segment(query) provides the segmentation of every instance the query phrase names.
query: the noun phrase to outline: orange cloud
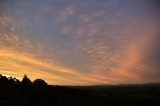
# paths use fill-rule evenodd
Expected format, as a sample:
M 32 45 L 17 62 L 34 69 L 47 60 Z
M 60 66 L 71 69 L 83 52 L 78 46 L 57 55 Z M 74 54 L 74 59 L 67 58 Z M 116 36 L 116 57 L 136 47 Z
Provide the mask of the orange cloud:
M 3 48 L 3 50 L 1 47 L 0 54 L 0 59 L 1 59 L 0 63 L 1 69 L 1 73 L 7 75 L 13 75 L 18 77 L 18 78 L 24 74 L 28 74 L 31 78 L 31 79 L 40 78 L 38 77 L 43 78 L 45 79 L 52 84 L 69 84 L 67 85 L 75 84 L 79 85 L 80 84 L 84 84 L 83 80 L 86 84 L 90 82 L 90 84 L 97 82 L 103 82 L 105 81 L 101 80 L 91 77 L 82 74 L 77 72 L 72 69 L 67 68 L 60 66 L 58 66 L 52 62 L 53 63 L 48 62 L 43 59 L 44 60 L 34 58 L 33 56 L 19 51 L 15 51 Z M 57 82 L 62 80 L 65 82 L 57 83 Z M 55 80 L 56 78 L 56 81 Z

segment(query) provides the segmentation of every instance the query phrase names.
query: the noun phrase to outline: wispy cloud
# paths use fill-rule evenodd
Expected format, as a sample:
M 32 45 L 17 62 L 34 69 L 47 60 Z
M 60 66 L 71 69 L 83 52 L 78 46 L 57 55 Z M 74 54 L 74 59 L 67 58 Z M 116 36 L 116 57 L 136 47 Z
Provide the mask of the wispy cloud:
M 124 5 L 122 1 L 113 2 L 111 1 L 84 1 L 86 2 L 78 1 L 70 1 L 68 2 L 56 0 L 54 1 L 42 1 L 38 2 L 22 1 L 17 1 L 4 4 L 2 10 L 0 14 L 0 72 L 8 76 L 12 75 L 21 78 L 23 74 L 27 74 L 32 78 L 30 79 L 40 78 L 44 79 L 51 84 L 79 85 L 104 84 L 134 83 L 159 82 L 159 54 L 159 44 L 157 40 L 159 37 L 159 26 L 155 12 L 153 7 L 148 4 L 142 3 L 142 5 L 135 4 L 138 2 L 128 2 Z

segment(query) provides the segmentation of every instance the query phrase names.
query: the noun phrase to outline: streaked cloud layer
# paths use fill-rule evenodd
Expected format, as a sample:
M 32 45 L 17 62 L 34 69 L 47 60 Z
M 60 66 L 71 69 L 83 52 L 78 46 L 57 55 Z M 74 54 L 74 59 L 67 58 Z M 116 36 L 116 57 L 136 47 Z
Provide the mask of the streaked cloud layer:
M 37 1 L 27 0 L 22 1 L 18 0 L 8 1 L 10 0 L 2 0 L 0 3 L 0 73 L 9 76 L 13 76 L 20 78 L 26 73 L 32 80 L 36 78 L 41 78 L 45 80 L 50 84 L 71 85 L 81 85 L 104 84 L 138 83 L 155 83 L 160 82 L 160 64 L 159 30 L 159 17 L 157 1 L 129 0 L 83 0 L 66 0 L 41 0 Z

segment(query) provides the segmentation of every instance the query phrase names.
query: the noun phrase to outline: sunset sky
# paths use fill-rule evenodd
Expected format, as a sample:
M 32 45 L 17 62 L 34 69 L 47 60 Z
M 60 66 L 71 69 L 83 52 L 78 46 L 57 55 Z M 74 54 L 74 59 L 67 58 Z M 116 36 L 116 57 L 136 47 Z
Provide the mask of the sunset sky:
M 157 0 L 0 0 L 0 74 L 7 76 L 12 76 L 21 79 L 26 73 L 31 80 L 38 78 L 44 79 L 48 84 L 65 85 L 89 85 L 112 84 L 124 84 L 147 83 L 160 83 L 160 32 L 159 28 L 160 24 L 159 22 L 160 16 L 158 5 L 159 4 Z

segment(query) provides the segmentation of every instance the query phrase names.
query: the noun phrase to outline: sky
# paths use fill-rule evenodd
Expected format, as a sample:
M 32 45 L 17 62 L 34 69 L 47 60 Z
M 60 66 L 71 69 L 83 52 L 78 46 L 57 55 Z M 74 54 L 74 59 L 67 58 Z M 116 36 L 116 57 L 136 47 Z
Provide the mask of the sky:
M 153 83 L 160 83 L 160 35 L 159 24 L 160 15 L 158 6 L 159 4 L 158 0 L 1 0 L 0 3 L 0 74 L 7 76 L 12 76 L 21 79 L 25 73 L 32 80 L 39 78 L 45 80 L 48 84 L 59 85 L 84 85 L 119 84 L 130 84 Z

